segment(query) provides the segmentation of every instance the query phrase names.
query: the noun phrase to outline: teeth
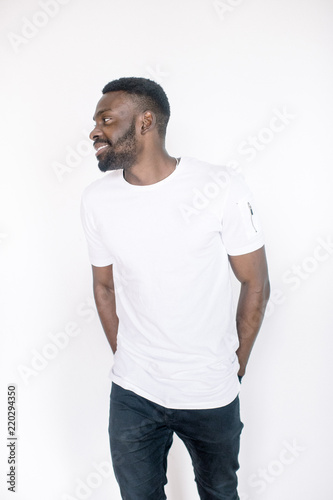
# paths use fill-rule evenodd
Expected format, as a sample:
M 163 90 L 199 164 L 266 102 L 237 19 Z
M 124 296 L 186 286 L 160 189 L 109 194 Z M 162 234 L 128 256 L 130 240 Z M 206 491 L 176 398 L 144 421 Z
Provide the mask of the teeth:
M 108 146 L 106 145 L 104 145 L 99 147 L 98 146 L 97 151 L 98 151 Z

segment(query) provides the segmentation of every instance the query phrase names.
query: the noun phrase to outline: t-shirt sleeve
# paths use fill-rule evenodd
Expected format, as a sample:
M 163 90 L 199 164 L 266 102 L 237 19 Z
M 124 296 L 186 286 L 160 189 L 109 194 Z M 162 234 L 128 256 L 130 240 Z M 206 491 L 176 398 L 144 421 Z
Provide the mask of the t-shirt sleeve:
M 246 254 L 261 248 L 264 244 L 264 237 L 257 211 L 255 202 L 252 193 L 245 182 L 240 175 L 232 174 L 229 189 L 225 202 L 222 221 L 222 240 L 229 255 L 234 256 Z
M 99 232 L 93 216 L 91 212 L 87 209 L 83 195 L 81 202 L 81 219 L 84 232 L 86 237 L 88 249 L 89 259 L 91 264 L 97 267 L 102 267 L 110 265 L 113 263 L 113 258 L 110 253 L 110 252 L 103 243 L 101 236 Z

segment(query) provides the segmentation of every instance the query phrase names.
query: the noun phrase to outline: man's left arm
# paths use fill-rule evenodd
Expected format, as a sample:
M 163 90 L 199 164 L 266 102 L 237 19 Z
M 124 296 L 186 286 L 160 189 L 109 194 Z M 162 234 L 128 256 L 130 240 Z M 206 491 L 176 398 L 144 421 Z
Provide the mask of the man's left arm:
M 240 377 L 244 376 L 249 357 L 256 338 L 263 320 L 265 310 L 270 294 L 270 288 L 265 250 L 264 246 L 257 250 L 243 255 L 233 256 L 229 256 L 230 265 L 236 277 L 241 282 L 241 287 L 237 310 L 236 319 L 237 330 L 239 339 L 239 346 L 237 353 L 240 366 L 238 374 Z

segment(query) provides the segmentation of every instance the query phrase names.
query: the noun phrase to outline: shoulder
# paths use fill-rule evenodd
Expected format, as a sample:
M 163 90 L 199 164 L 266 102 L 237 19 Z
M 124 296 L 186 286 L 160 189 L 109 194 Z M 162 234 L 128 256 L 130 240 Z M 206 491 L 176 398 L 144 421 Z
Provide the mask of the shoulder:
M 242 174 L 228 166 L 221 164 L 216 164 L 190 157 L 183 157 L 184 165 L 184 171 L 197 177 L 207 185 L 207 189 L 213 189 L 214 185 L 227 191 L 231 188 L 234 190 L 242 190 L 245 188 L 246 184 L 243 174 Z
M 227 171 L 232 170 L 227 167 L 227 166 L 219 164 L 215 164 L 199 159 L 191 157 L 183 157 L 182 160 L 186 169 L 191 169 L 189 170 L 200 172 L 204 174 L 213 171 Z
M 92 202 L 99 199 L 105 192 L 110 192 L 110 188 L 111 189 L 115 188 L 117 183 L 119 182 L 119 178 L 122 176 L 123 170 L 117 170 L 106 173 L 104 176 L 94 181 L 85 188 L 82 193 L 82 201 L 86 203 Z

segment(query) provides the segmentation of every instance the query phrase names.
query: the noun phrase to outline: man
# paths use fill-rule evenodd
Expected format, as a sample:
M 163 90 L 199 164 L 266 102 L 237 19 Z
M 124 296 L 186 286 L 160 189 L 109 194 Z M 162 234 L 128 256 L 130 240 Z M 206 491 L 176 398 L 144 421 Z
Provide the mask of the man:
M 165 133 L 170 114 L 169 102 L 162 88 L 154 82 L 143 78 L 121 78 L 106 85 L 94 115 L 96 125 L 91 134 L 100 170 L 109 173 L 85 189 L 82 201 L 82 218 L 92 266 L 94 295 L 101 322 L 114 354 L 109 427 L 112 462 L 123 500 L 165 500 L 166 462 L 174 431 L 183 441 L 191 456 L 200 499 L 236 500 L 239 440 L 243 425 L 240 419 L 238 393 L 252 347 L 260 327 L 269 294 L 269 285 L 263 238 L 256 216 L 252 196 L 241 178 L 227 169 L 189 158 L 172 158 L 165 149 Z M 229 272 L 230 266 L 241 284 L 236 320 L 233 311 Z

